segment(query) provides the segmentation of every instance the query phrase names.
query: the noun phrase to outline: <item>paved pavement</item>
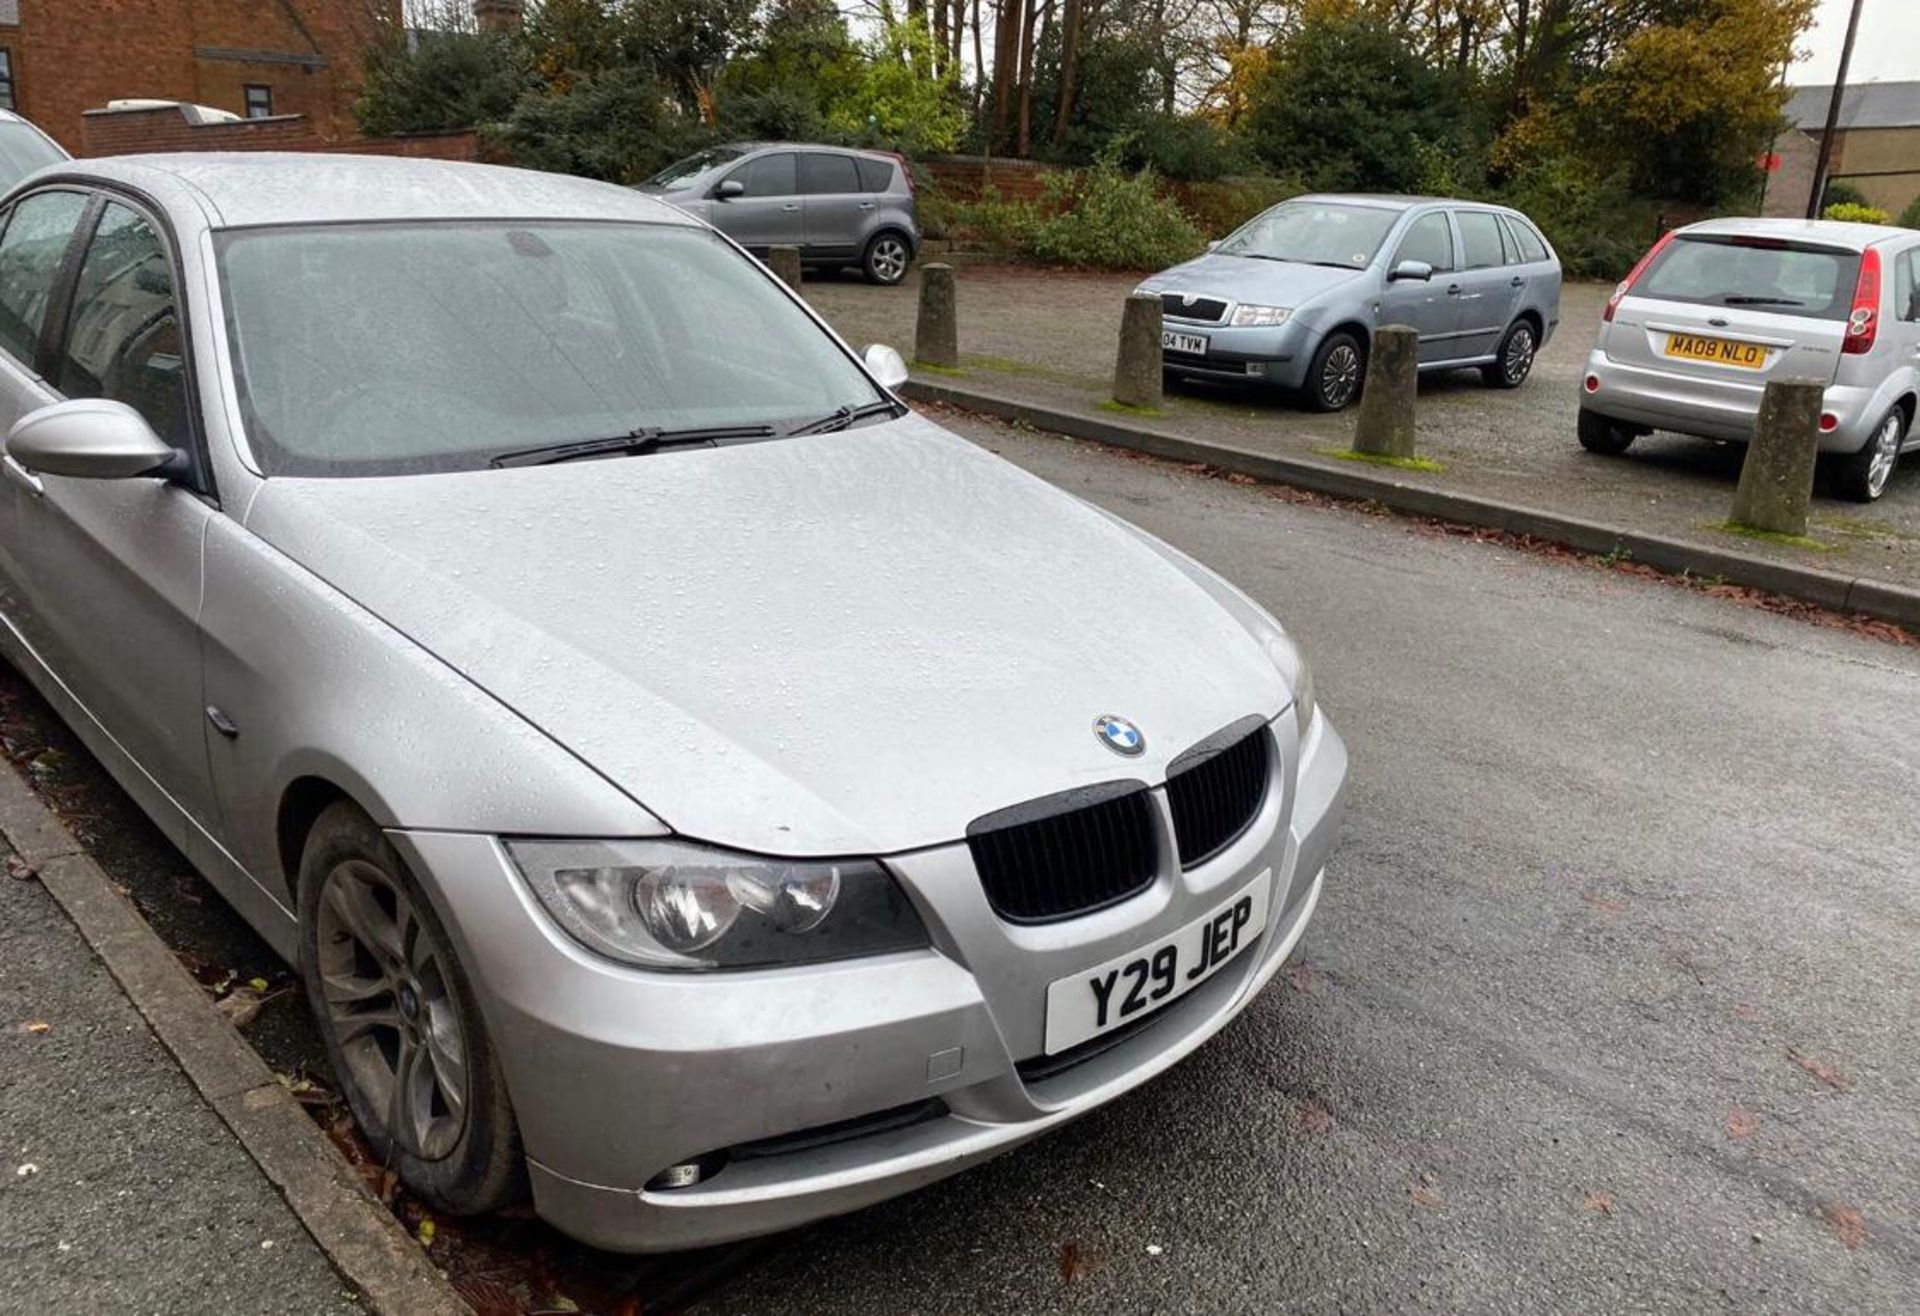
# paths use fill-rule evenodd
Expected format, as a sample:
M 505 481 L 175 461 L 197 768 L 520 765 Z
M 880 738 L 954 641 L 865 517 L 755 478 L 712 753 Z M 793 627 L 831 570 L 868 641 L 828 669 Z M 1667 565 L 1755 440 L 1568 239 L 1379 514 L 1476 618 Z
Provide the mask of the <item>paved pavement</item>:
M 1355 777 L 1347 831 L 1301 963 L 1206 1048 L 1146 1088 L 1015 1154 L 898 1202 L 772 1240 L 699 1301 L 702 1312 L 1065 1312 L 1689 1310 L 1906 1312 L 1920 1277 L 1920 1060 L 1913 1048 L 1920 839 L 1906 804 L 1920 793 L 1920 653 L 1598 568 L 1435 533 L 1398 520 L 1315 506 L 1086 445 L 958 420 L 954 426 L 1067 489 L 1121 513 L 1221 570 L 1288 621 L 1314 659 L 1321 699 L 1350 741 Z M 91 839 L 165 932 L 224 964 L 257 965 L 263 949 L 179 874 L 178 861 L 97 785 L 73 789 Z M 608 1262 L 527 1232 L 526 1268 L 578 1275 Z M 286 1067 L 302 1048 L 298 1018 L 272 1025 L 278 1002 L 250 1033 Z M 185 1140 L 181 1163 L 155 1173 L 203 1177 Z M 86 952 L 69 946 L 61 972 L 85 974 Z
M 1747 550 L 1832 571 L 1920 586 L 1920 457 L 1910 456 L 1886 497 L 1871 507 L 1819 497 L 1811 535 L 1828 547 L 1817 551 L 1733 537 L 1711 527 L 1727 520 L 1744 449 L 1664 433 L 1639 440 L 1624 459 L 1598 458 L 1579 448 L 1575 437 L 1579 384 L 1609 285 L 1576 282 L 1565 290 L 1561 329 L 1541 353 L 1529 383 L 1513 393 L 1487 389 L 1474 370 L 1422 377 L 1419 412 L 1419 449 L 1446 467 L 1440 474 L 1394 471 L 1397 478 L 1648 532 Z M 1121 304 L 1137 277 L 976 265 L 956 274 L 964 372 L 926 376 L 931 380 L 974 386 L 1027 402 L 1092 411 L 1108 400 Z M 1277 391 L 1191 384 L 1170 395 L 1157 425 L 1200 439 L 1297 456 L 1324 456 L 1349 445 L 1352 416 L 1311 416 Z M 809 280 L 807 297 L 851 343 L 888 342 L 911 355 L 917 300 L 917 273 L 899 288 L 876 288 L 845 276 Z
M 0 878 L 0 1147 L 0 1311 L 119 1313 L 353 1313 L 362 1309 L 286 1205 L 187 1080 L 46 890 L 35 882 Z

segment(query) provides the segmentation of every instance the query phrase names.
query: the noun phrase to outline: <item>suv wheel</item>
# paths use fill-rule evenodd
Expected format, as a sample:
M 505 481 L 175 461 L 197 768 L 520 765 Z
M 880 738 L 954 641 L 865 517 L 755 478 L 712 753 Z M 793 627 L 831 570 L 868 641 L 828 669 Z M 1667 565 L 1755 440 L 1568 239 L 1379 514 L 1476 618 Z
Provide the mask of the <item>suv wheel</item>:
M 1844 460 L 1838 471 L 1838 491 L 1845 497 L 1856 502 L 1872 502 L 1878 500 L 1886 489 L 1898 459 L 1908 424 L 1904 410 L 1896 404 L 1885 416 L 1860 451 Z
M 1626 452 L 1636 436 L 1633 430 L 1596 412 L 1582 409 L 1578 417 L 1578 438 L 1582 447 L 1593 453 L 1616 457 Z
M 379 1161 L 393 1168 L 404 1184 L 434 1208 L 451 1214 L 475 1214 L 510 1204 L 524 1195 L 524 1161 L 503 1075 L 494 1058 L 468 981 L 427 899 L 381 830 L 357 807 L 343 801 L 324 810 L 307 838 L 299 873 L 299 955 L 303 984 L 340 1089 Z
M 1493 388 L 1514 389 L 1526 380 L 1534 363 L 1537 347 L 1535 332 L 1530 321 L 1523 319 L 1515 322 L 1509 329 L 1499 345 L 1495 360 L 1482 368 L 1482 376 L 1485 383 Z
M 888 231 L 878 234 L 869 242 L 863 257 L 862 269 L 869 282 L 884 286 L 891 286 L 899 283 L 904 276 L 911 260 L 911 251 L 906 239 L 896 232 Z
M 1342 331 L 1328 335 L 1311 359 L 1305 384 L 1305 400 L 1310 409 L 1317 412 L 1338 412 L 1357 398 L 1363 387 L 1366 362 L 1365 351 L 1358 339 L 1348 332 Z

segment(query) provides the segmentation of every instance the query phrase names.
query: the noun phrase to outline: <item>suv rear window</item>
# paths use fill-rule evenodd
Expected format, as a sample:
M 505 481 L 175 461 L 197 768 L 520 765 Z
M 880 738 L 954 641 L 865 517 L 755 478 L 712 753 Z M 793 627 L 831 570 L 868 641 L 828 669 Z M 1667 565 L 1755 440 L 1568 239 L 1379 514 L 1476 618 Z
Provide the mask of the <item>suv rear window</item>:
M 1859 255 L 1851 251 L 1777 239 L 1712 235 L 1686 235 L 1669 244 L 1632 289 L 1633 296 L 1716 306 L 1747 307 L 1772 313 L 1819 319 L 1844 320 L 1849 314 L 1858 275 Z

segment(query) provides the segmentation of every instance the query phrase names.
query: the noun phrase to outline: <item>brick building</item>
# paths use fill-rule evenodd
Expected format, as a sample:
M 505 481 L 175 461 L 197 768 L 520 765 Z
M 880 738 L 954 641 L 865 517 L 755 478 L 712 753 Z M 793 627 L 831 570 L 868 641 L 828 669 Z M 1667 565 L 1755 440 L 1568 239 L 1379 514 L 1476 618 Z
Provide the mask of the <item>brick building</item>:
M 1896 216 L 1920 194 L 1920 81 L 1855 84 L 1844 91 L 1829 176 L 1855 185 L 1876 206 Z M 1764 214 L 1794 216 L 1804 212 L 1813 183 L 1819 144 L 1831 98 L 1831 86 L 1796 89 L 1784 112 L 1789 126 L 1777 138 L 1772 149 L 1779 163 L 1768 184 Z
M 19 110 L 74 153 L 88 151 L 84 114 L 117 99 L 150 98 L 203 104 L 252 118 L 301 115 L 303 135 L 316 143 L 344 143 L 358 137 L 353 116 L 362 53 L 384 28 L 401 22 L 401 0 L 0 0 L 0 105 Z

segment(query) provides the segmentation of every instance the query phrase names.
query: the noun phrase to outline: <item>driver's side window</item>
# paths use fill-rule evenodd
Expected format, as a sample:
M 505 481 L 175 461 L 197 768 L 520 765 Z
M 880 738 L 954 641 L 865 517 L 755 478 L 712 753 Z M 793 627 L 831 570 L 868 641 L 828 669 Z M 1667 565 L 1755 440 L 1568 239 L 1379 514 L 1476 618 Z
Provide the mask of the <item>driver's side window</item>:
M 184 356 L 171 262 L 164 243 L 148 219 L 124 205 L 105 204 L 81 265 L 54 385 L 69 398 L 106 398 L 125 403 L 141 413 L 162 440 L 178 448 L 190 448 Z
M 797 194 L 796 157 L 792 152 L 776 152 L 750 161 L 732 171 L 727 177 L 727 181 L 740 181 L 744 186 L 743 198 L 763 198 L 792 196 Z
M 1409 260 L 1420 261 L 1430 265 L 1436 273 L 1452 271 L 1454 265 L 1452 232 L 1445 212 L 1435 211 L 1420 217 L 1409 228 L 1394 259 L 1394 266 Z

